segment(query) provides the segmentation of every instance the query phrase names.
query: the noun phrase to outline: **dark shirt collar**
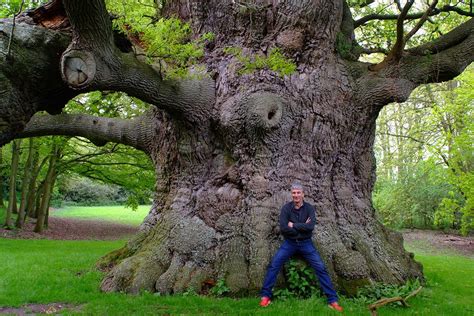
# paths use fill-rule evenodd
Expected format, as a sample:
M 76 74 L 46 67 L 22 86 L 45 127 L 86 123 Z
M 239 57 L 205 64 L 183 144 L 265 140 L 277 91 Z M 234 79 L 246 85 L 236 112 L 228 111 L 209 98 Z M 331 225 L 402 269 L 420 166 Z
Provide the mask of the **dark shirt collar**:
M 293 211 L 294 210 L 298 211 L 303 208 L 304 208 L 305 204 L 305 203 L 304 199 L 303 202 L 301 206 L 299 206 L 301 207 L 297 209 L 295 203 L 293 201 L 291 202 L 292 204 Z

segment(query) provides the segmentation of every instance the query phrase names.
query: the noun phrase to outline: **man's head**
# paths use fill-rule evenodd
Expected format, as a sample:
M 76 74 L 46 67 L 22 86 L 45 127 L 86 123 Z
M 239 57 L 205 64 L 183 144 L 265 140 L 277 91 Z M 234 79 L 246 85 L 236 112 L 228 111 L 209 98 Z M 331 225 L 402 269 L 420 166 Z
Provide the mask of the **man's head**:
M 295 205 L 300 206 L 302 205 L 304 196 L 303 187 L 300 183 L 296 182 L 291 185 L 291 193 L 292 199 Z

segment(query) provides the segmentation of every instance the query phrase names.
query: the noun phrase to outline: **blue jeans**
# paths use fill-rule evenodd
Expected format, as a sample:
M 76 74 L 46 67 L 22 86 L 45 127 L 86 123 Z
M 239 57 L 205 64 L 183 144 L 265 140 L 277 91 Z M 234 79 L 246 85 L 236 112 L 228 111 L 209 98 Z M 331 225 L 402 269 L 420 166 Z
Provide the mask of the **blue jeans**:
M 298 253 L 302 255 L 304 259 L 308 262 L 315 272 L 322 290 L 327 297 L 329 305 L 330 304 L 339 300 L 330 278 L 321 259 L 319 254 L 313 244 L 311 239 L 300 241 L 288 240 L 286 239 L 276 253 L 268 267 L 268 268 L 261 291 L 261 296 L 272 297 L 272 289 L 275 284 L 279 272 L 282 266 L 294 255 Z

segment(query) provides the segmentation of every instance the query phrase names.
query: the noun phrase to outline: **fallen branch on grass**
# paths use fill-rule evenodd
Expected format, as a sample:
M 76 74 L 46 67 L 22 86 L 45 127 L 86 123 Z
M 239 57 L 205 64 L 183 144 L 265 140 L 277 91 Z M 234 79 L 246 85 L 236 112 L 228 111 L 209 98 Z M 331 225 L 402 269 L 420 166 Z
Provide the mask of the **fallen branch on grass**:
M 371 316 L 377 316 L 377 314 L 376 309 L 390 303 L 399 301 L 405 307 L 409 307 L 408 303 L 406 301 L 420 292 L 422 288 L 422 286 L 419 287 L 419 288 L 414 291 L 404 298 L 400 297 L 401 296 L 389 298 L 384 298 L 377 301 L 370 305 L 369 304 L 369 309 L 371 313 Z

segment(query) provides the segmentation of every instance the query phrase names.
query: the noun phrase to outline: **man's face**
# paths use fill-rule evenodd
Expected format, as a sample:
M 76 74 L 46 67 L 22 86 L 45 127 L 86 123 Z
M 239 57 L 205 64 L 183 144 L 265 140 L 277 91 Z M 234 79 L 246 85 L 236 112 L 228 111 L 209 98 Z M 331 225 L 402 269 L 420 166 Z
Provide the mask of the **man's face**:
M 292 199 L 295 204 L 300 204 L 303 200 L 304 194 L 302 190 L 300 189 L 292 189 L 291 192 Z

